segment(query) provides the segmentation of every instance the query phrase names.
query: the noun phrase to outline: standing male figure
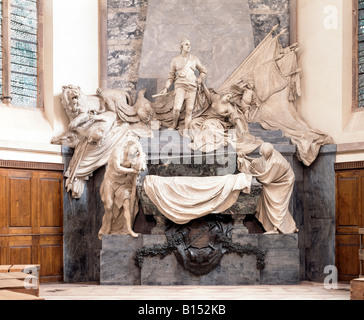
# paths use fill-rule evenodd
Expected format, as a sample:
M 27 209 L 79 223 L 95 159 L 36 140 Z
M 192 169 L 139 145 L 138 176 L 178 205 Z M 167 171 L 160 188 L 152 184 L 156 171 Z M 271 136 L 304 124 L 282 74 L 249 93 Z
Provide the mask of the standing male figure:
M 173 82 L 175 87 L 174 97 L 173 120 L 172 128 L 176 130 L 180 114 L 184 101 L 186 101 L 186 105 L 185 128 L 188 130 L 192 119 L 192 113 L 196 97 L 197 88 L 205 80 L 207 71 L 198 58 L 190 53 L 191 49 L 191 45 L 189 39 L 183 39 L 180 44 L 181 53 L 173 58 L 171 62 L 170 71 L 165 87 L 160 94 L 165 95 Z M 195 74 L 196 68 L 199 72 L 199 77 L 197 78 Z
M 139 236 L 132 229 L 137 212 L 136 187 L 137 177 L 141 171 L 146 169 L 145 155 L 140 144 L 131 134 L 122 145 L 115 147 L 110 157 L 103 181 L 100 189 L 101 199 L 104 205 L 105 212 L 103 217 L 102 226 L 98 235 L 101 241 L 103 235 L 114 234 L 129 234 L 135 238 Z

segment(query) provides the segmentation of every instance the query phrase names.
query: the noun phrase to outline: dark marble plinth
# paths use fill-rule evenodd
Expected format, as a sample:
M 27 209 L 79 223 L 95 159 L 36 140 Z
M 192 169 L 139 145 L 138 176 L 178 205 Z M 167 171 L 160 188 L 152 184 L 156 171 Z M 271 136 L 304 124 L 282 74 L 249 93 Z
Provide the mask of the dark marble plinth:
M 141 270 L 135 265 L 134 257 L 136 250 L 143 246 L 143 237 L 135 238 L 128 236 L 121 236 L 110 235 L 106 236 L 103 236 L 102 245 L 102 249 L 100 255 L 100 283 L 106 285 L 112 285 L 116 284 L 121 285 L 140 285 Z
M 316 160 L 312 163 L 310 167 L 304 167 L 304 185 L 303 202 L 302 204 L 304 213 L 302 242 L 301 247 L 304 248 L 304 262 L 306 271 L 304 278 L 308 280 L 323 282 L 327 275 L 324 272 L 325 267 L 329 265 L 335 265 L 335 171 L 334 166 L 336 155 L 337 145 L 328 145 L 322 147 Z
M 97 235 L 101 226 L 104 209 L 100 194 L 100 187 L 104 176 L 105 168 L 103 167 L 94 172 L 93 176 L 89 180 L 85 182 L 85 188 L 81 199 L 73 199 L 66 189 L 63 190 L 64 195 L 63 202 L 63 230 L 64 248 L 63 252 L 64 266 L 64 282 L 79 282 L 98 281 L 100 277 L 100 264 L 99 266 L 101 243 Z M 73 149 L 62 147 L 65 166 L 66 169 L 73 154 Z
M 162 259 L 158 256 L 154 257 L 145 257 L 141 270 L 133 262 L 133 250 L 147 246 L 162 245 L 166 243 L 166 237 L 162 235 L 144 235 L 137 239 L 133 239 L 128 236 L 108 236 L 104 238 L 100 257 L 101 273 L 101 284 L 130 285 L 140 284 L 145 285 L 257 285 L 261 284 L 274 285 L 297 284 L 300 279 L 300 267 L 298 243 L 298 235 L 282 235 L 244 234 L 240 232 L 233 232 L 232 238 L 233 242 L 243 245 L 250 244 L 257 247 L 265 252 L 265 268 L 261 271 L 256 268 L 256 257 L 246 255 L 242 257 L 233 253 L 224 255 L 220 263 L 216 268 L 206 275 L 198 276 L 184 269 L 173 253 Z
M 308 168 L 297 160 L 295 153 L 297 148 L 293 145 L 276 145 L 276 149 L 281 152 L 290 163 L 296 175 L 295 185 L 290 204 L 290 210 L 299 230 L 298 240 L 300 267 L 300 280 L 323 281 L 325 276 L 324 269 L 327 265 L 335 265 L 335 181 L 334 166 L 336 149 L 335 145 L 322 147 L 316 161 Z M 100 256 L 101 242 L 97 236 L 101 223 L 104 210 L 100 197 L 99 191 L 105 168 L 100 168 L 86 183 L 84 196 L 78 200 L 72 200 L 64 190 L 64 281 L 69 282 L 96 281 L 100 280 Z M 160 163 L 160 172 L 164 175 L 169 174 L 169 168 Z M 195 170 L 208 173 L 207 166 L 196 166 Z M 64 152 L 66 168 L 72 154 Z M 277 281 L 285 276 L 277 271 Z M 156 234 L 163 236 L 164 226 Z M 239 206 L 240 200 L 237 204 L 237 210 L 245 214 Z M 279 252 L 286 260 L 284 250 Z M 159 169 L 159 165 L 155 165 L 154 169 Z M 257 152 L 252 156 L 259 156 Z M 247 213 L 247 217 L 254 216 Z M 287 254 L 292 255 L 292 251 Z

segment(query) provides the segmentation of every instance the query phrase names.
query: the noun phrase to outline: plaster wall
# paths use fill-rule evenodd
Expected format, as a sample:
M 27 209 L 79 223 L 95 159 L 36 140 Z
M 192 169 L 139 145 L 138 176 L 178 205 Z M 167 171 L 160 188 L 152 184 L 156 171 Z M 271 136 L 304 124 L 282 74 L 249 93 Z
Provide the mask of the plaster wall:
M 338 146 L 338 151 L 336 162 L 356 161 L 364 159 L 364 110 L 353 112 L 352 107 L 352 53 L 353 41 L 357 41 L 353 36 L 353 23 L 352 6 L 352 2 L 345 0 L 324 0 L 320 1 L 308 0 L 297 0 L 297 38 L 302 48 L 298 63 L 303 67 L 302 82 L 303 95 L 297 105 L 299 111 L 307 122 L 312 126 L 331 135 Z M 353 149 L 344 146 L 353 143 L 357 143 Z
M 52 137 L 59 135 L 67 130 L 68 120 L 60 104 L 59 97 L 63 85 L 74 84 L 79 85 L 86 94 L 95 94 L 99 81 L 98 21 L 98 0 L 45 0 L 44 5 L 44 78 L 45 87 L 44 96 L 45 100 L 44 109 L 33 109 L 10 105 L 6 106 L 0 103 L 0 159 L 41 162 L 62 163 L 61 147 L 50 144 Z

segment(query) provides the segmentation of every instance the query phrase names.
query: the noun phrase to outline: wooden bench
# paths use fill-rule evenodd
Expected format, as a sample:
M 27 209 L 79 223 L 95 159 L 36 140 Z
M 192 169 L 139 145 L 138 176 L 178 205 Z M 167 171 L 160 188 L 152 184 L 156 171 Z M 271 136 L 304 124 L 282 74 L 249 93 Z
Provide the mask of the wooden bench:
M 8 273 L 10 269 L 12 266 L 10 265 L 0 265 L 0 273 Z
M 12 279 L 4 279 L 0 278 L 0 291 L 3 290 L 7 290 L 16 292 L 21 293 L 32 295 L 39 297 L 39 289 L 33 288 L 26 288 L 24 281 L 25 280 L 19 280 L 14 278 Z
M 40 265 L 2 265 L 0 268 L 0 299 L 4 300 L 8 297 L 14 300 L 18 297 L 20 301 L 23 294 L 31 297 L 25 300 L 33 300 L 32 297 L 34 298 L 39 297 L 39 280 L 37 275 L 39 275 Z M 9 292 L 13 292 L 13 294 L 9 294 Z
M 44 298 L 41 298 L 33 295 L 21 293 L 13 291 L 7 290 L 0 290 L 0 300 L 44 300 Z
M 359 278 L 351 281 L 351 300 L 364 300 L 364 278 Z

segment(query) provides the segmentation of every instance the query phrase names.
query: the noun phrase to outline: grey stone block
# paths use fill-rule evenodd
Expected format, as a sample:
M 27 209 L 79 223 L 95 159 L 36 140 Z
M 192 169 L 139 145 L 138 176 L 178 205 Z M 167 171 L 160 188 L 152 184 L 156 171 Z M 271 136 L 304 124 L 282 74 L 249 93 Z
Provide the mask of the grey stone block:
M 146 7 L 148 4 L 148 0 L 108 0 L 107 3 L 109 9 L 129 8 L 131 8 Z
M 299 256 L 299 249 L 294 250 L 294 249 L 289 250 L 281 249 L 268 249 L 266 251 L 265 260 L 266 264 L 265 268 L 261 272 L 260 284 L 271 285 L 279 285 L 298 284 L 300 279 L 300 272 L 299 267 L 300 263 Z
M 256 234 L 251 234 L 235 233 L 233 229 L 232 237 L 232 241 L 233 243 L 237 243 L 241 245 L 246 245 L 250 244 L 250 245 L 258 247 L 259 246 L 258 237 L 260 235 Z
M 154 257 L 145 257 L 142 269 L 141 270 L 141 285 L 199 285 L 199 278 L 184 269 L 182 265 L 177 260 L 173 253 L 162 259 L 158 256 Z M 155 245 L 160 245 L 164 244 L 168 241 L 164 235 L 151 235 L 149 236 L 143 236 L 143 246 L 151 247 Z
M 102 249 L 100 259 L 100 283 L 103 285 L 140 285 L 141 271 L 135 264 L 135 251 L 141 247 L 143 243 L 143 238 L 141 237 L 135 239 L 128 236 L 117 236 L 111 235 L 109 236 L 104 236 L 103 239 Z
M 259 248 L 263 250 L 274 249 L 282 249 L 286 250 L 291 249 L 297 249 L 298 238 L 298 234 L 283 234 L 271 235 L 259 234 L 261 235 L 256 235 L 258 236 Z
M 223 256 L 219 265 L 208 274 L 200 276 L 195 275 L 184 269 L 173 254 L 170 255 L 161 260 L 159 257 L 146 257 L 141 272 L 141 285 L 248 285 L 269 284 L 273 285 L 278 284 L 296 284 L 299 282 L 300 266 L 298 244 L 298 237 L 295 235 L 291 236 L 277 235 L 270 244 L 265 238 L 261 241 L 264 248 L 259 248 L 266 252 L 266 266 L 264 270 L 260 271 L 256 268 L 256 255 L 245 255 L 242 257 L 235 253 L 227 254 Z M 254 246 L 258 246 L 261 235 L 253 235 L 238 233 L 233 236 L 233 243 L 246 244 L 250 244 Z M 144 236 L 143 244 L 149 246 L 166 243 L 165 236 Z M 288 244 L 288 248 L 284 248 L 284 244 Z
M 109 40 L 116 40 L 123 41 L 131 39 L 135 40 L 136 39 L 141 39 L 143 35 L 144 30 L 140 23 L 140 14 L 137 12 L 115 12 L 109 11 L 108 16 L 108 23 L 107 32 Z
M 201 276 L 200 281 L 200 285 L 255 285 L 259 284 L 260 280 L 260 271 L 256 267 L 256 260 L 255 256 L 251 256 L 245 255 L 243 258 L 238 255 L 233 253 L 228 255 L 224 255 L 219 265 L 211 272 L 207 275 Z
M 310 224 L 309 234 L 306 241 L 305 259 L 306 267 L 306 276 L 308 280 L 322 282 L 328 274 L 324 274 L 324 268 L 329 265 L 335 265 L 335 221 L 332 219 L 311 219 Z
M 259 248 L 265 252 L 265 261 L 266 265 L 264 270 L 261 271 L 261 284 L 297 284 L 300 279 L 300 255 L 298 247 L 298 234 L 286 235 L 281 234 L 275 235 L 266 235 L 262 234 L 258 236 Z
M 182 265 L 177 260 L 174 254 L 172 254 L 161 260 L 159 257 L 149 257 L 145 259 L 145 262 L 141 271 L 141 285 L 226 285 L 254 285 L 259 284 L 259 270 L 256 269 L 256 260 L 255 256 L 244 256 L 243 258 L 235 254 L 224 255 L 219 265 L 207 275 L 198 276 L 184 269 Z

